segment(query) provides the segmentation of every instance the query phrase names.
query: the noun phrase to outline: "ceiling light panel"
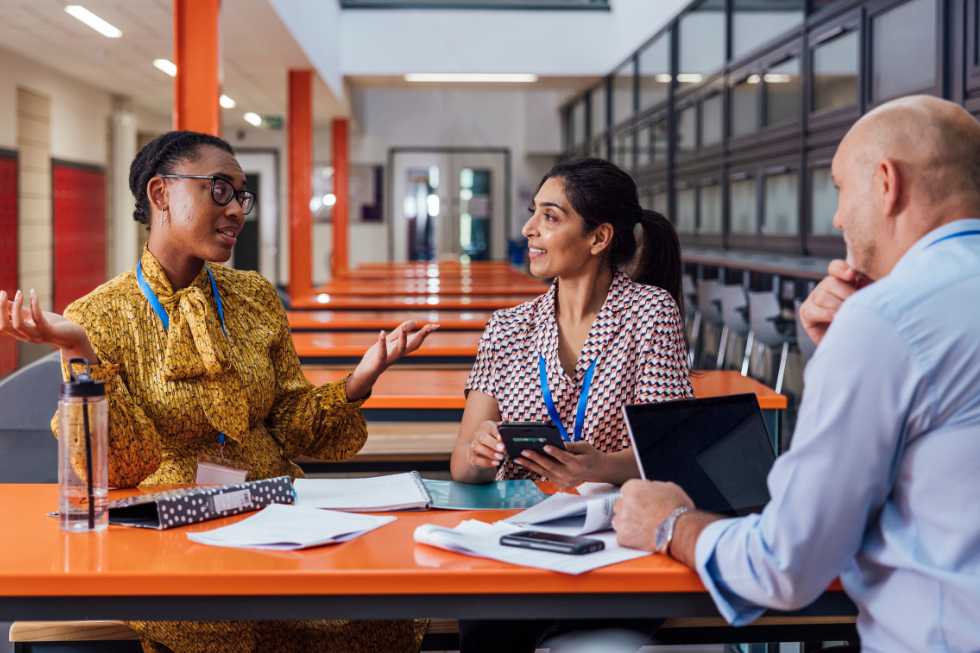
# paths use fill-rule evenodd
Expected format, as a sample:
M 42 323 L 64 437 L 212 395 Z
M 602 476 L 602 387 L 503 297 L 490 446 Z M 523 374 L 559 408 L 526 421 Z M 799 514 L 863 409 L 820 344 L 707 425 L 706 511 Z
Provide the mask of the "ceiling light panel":
M 451 83 L 532 83 L 538 81 L 538 75 L 534 74 L 508 73 L 410 73 L 403 76 L 406 82 Z
M 177 68 L 175 64 L 170 61 L 166 59 L 156 59 L 153 61 L 153 65 L 173 78 L 177 73 Z
M 65 11 L 88 26 L 109 38 L 119 38 L 123 35 L 120 30 L 103 19 L 79 5 L 69 5 L 65 7 Z

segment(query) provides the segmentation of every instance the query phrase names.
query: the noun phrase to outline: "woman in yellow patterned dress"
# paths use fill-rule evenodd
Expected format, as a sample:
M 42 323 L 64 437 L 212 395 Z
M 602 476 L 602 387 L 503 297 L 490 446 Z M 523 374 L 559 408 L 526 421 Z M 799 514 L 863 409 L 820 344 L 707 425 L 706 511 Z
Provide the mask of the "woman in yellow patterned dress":
M 63 360 L 85 358 L 93 363 L 93 377 L 106 382 L 109 410 L 109 482 L 112 487 L 195 482 L 198 454 L 219 454 L 219 436 L 224 433 L 223 457 L 249 465 L 248 480 L 303 473 L 290 459 L 302 455 L 335 461 L 351 458 L 367 439 L 365 420 L 358 410 L 380 374 L 399 357 L 419 347 L 432 326 L 410 335 L 414 323 L 403 323 L 386 338 L 384 332 L 347 379 L 316 388 L 304 378 L 292 341 L 286 314 L 273 286 L 258 273 L 233 270 L 213 263 L 227 261 L 255 196 L 245 189 L 245 177 L 229 145 L 216 137 L 190 132 L 169 132 L 143 148 L 131 166 L 130 187 L 136 197 L 135 219 L 149 228 L 151 237 L 138 265 L 70 305 L 63 317 L 41 312 L 33 290 L 28 308 L 20 291 L 12 300 L 0 292 L 0 332 L 25 341 L 60 346 Z M 291 622 L 132 622 L 147 653 L 234 651 L 418 651 L 426 622 L 396 621 L 300 621 Z M 164 313 L 155 312 L 153 295 Z

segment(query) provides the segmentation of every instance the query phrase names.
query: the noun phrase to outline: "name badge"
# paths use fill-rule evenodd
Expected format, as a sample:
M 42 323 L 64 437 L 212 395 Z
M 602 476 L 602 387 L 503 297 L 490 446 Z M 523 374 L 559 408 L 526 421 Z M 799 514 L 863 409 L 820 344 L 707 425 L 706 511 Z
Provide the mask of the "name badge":
M 201 485 L 214 485 L 235 484 L 244 482 L 250 468 L 247 464 L 217 456 L 202 454 L 197 457 L 198 462 L 195 483 Z

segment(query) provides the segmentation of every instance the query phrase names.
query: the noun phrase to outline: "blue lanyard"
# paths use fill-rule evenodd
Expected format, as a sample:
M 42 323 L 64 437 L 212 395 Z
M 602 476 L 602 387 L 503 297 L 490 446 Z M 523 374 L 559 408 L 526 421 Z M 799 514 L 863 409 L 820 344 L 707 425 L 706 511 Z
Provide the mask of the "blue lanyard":
M 553 401 L 548 383 L 545 357 L 539 353 L 539 374 L 543 397 L 551 420 L 556 425 L 563 440 L 567 442 L 578 442 L 581 438 L 588 401 L 588 397 L 597 359 L 592 362 L 585 374 L 582 387 L 577 406 L 576 417 L 574 426 L 573 439 L 569 439 L 566 429 Z
M 968 230 L 970 231 L 965 231 L 948 235 L 933 242 L 929 244 L 926 248 L 930 247 L 936 244 L 947 240 L 965 236 L 976 235 L 980 235 L 980 230 Z
M 141 263 L 137 265 L 137 279 L 140 289 L 163 324 L 165 330 L 169 332 L 169 317 L 158 298 L 146 280 L 142 272 L 142 268 Z M 223 314 L 223 305 L 212 273 L 205 264 L 210 280 L 212 289 L 216 302 L 223 333 L 227 335 L 225 330 Z M 219 444 L 223 446 L 225 441 L 226 434 L 219 432 Z

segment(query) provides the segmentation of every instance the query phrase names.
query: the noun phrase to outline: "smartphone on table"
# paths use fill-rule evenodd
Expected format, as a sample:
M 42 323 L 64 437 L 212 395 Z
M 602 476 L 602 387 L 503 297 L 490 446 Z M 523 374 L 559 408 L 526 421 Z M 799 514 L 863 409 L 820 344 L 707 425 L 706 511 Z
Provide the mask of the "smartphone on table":
M 569 536 L 533 531 L 524 531 L 500 537 L 500 545 L 510 546 L 573 555 L 582 555 L 603 550 L 605 544 L 601 540 Z
M 521 457 L 521 452 L 525 450 L 534 451 L 545 456 L 549 455 L 543 450 L 547 444 L 562 450 L 566 449 L 565 444 L 556 426 L 552 422 L 536 421 L 527 421 L 525 422 L 503 422 L 498 425 L 498 432 L 505 446 L 506 451 L 511 460 Z

